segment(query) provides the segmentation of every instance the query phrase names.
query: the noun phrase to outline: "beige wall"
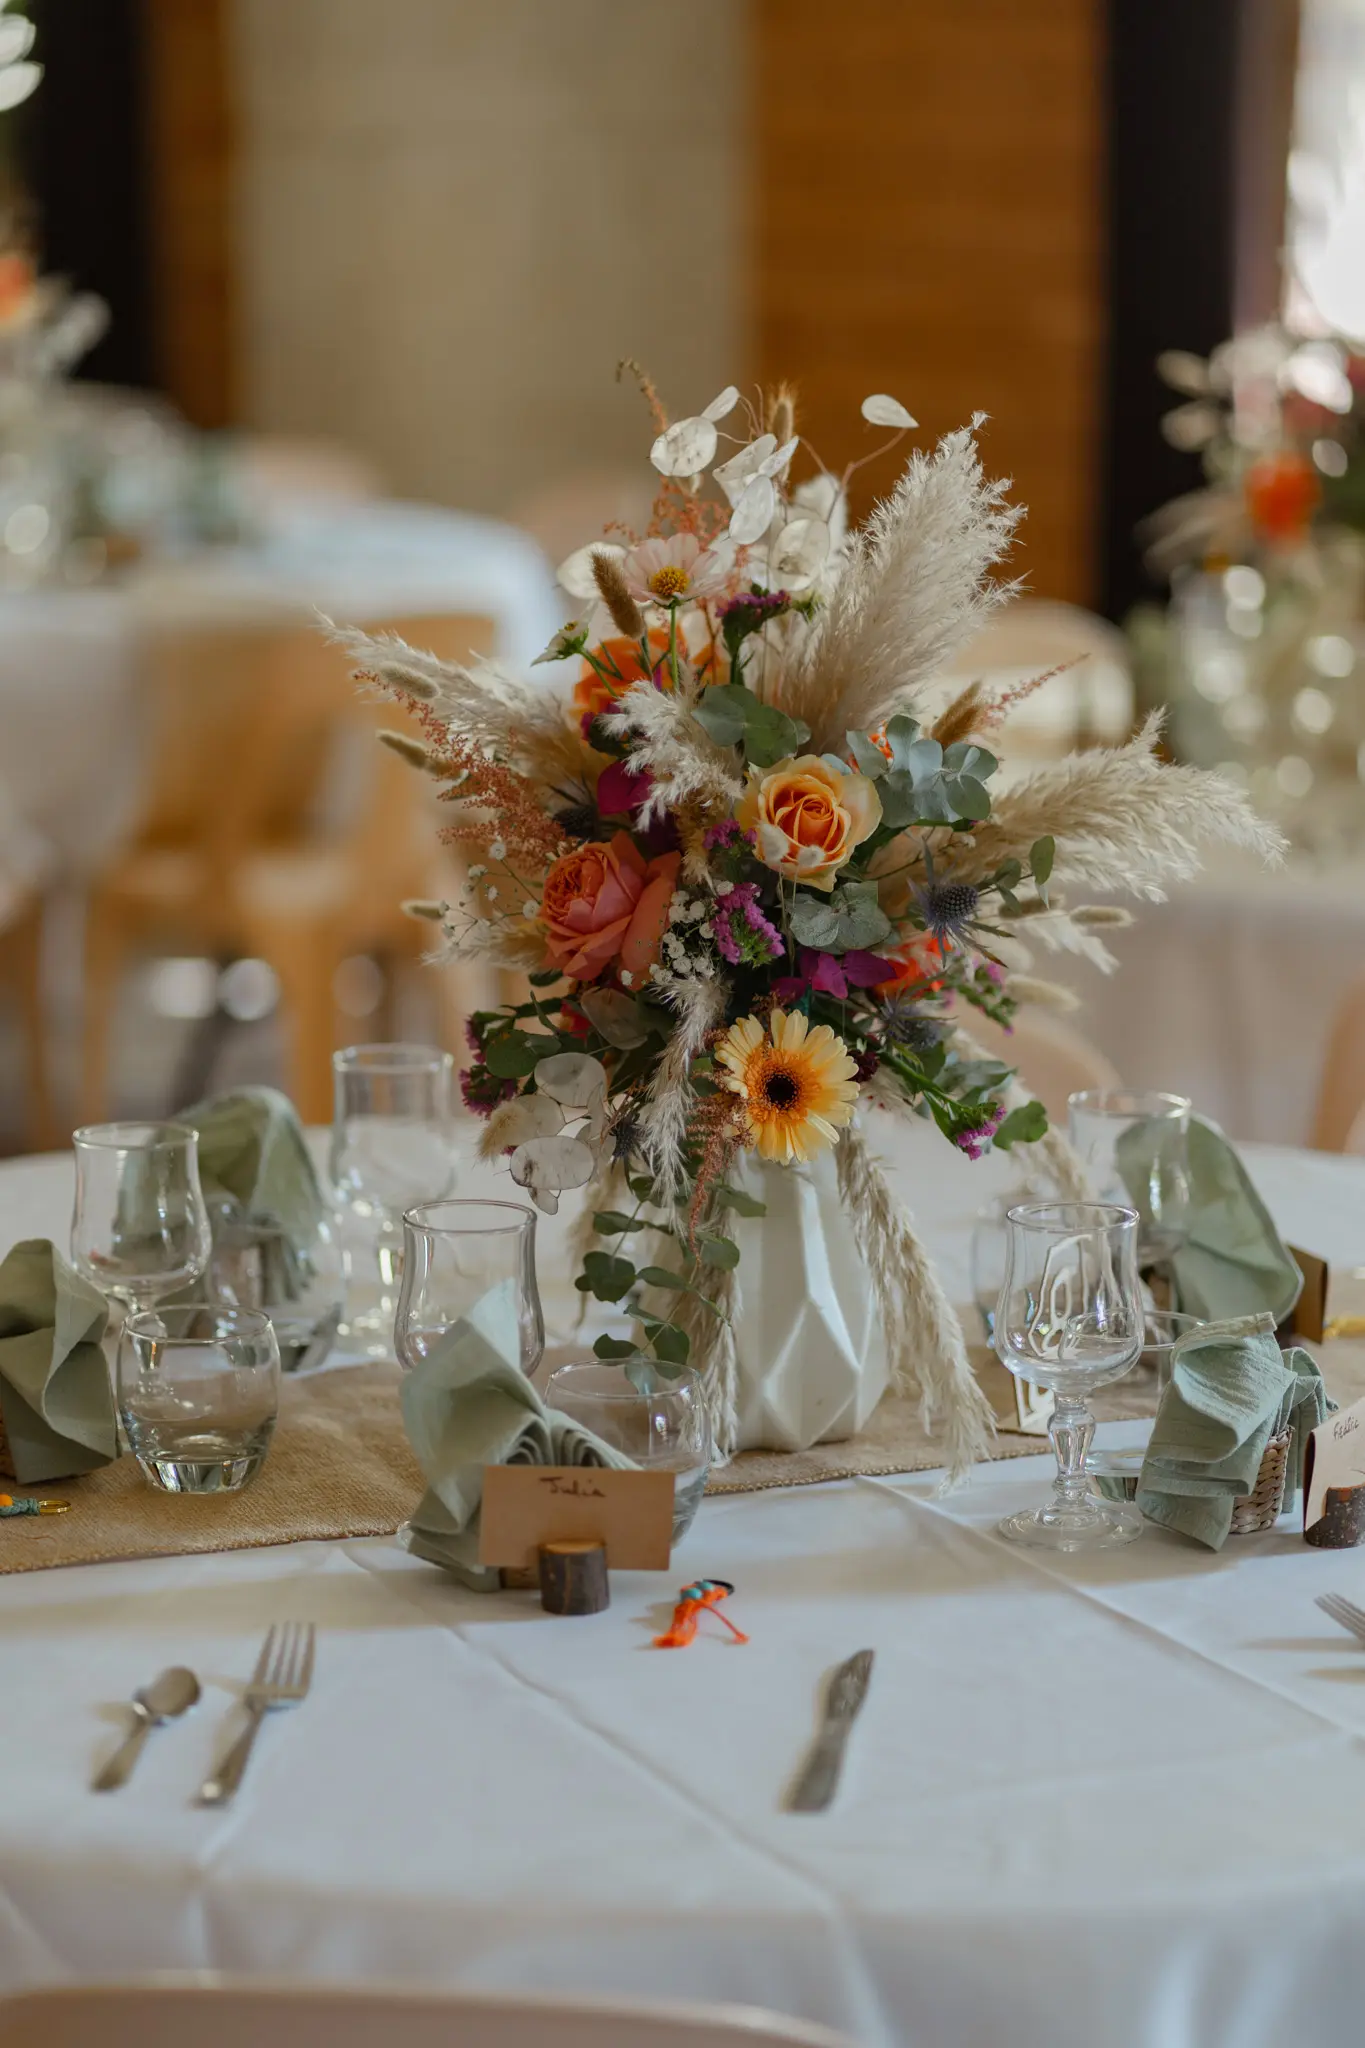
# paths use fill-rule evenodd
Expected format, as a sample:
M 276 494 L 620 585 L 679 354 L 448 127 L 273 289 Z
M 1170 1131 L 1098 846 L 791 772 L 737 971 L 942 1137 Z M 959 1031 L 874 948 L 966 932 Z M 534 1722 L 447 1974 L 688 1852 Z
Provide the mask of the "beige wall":
M 232 0 L 232 39 L 240 129 L 238 203 L 240 391 L 244 420 L 263 430 L 344 437 L 375 460 L 396 492 L 502 512 L 529 488 L 580 469 L 640 460 L 646 423 L 639 402 L 612 381 L 618 356 L 638 355 L 677 410 L 696 408 L 749 368 L 743 304 L 746 0 L 495 0 Z

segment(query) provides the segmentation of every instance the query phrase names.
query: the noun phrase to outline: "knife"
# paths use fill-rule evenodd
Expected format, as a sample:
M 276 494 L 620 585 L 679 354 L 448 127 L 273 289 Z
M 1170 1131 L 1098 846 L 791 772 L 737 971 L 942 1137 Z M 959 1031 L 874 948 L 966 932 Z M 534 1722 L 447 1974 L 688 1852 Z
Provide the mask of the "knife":
M 874 1659 L 874 1651 L 867 1649 L 859 1651 L 835 1669 L 828 1687 L 822 1726 L 788 1801 L 789 1810 L 801 1812 L 823 1811 L 831 1804 L 839 1779 L 846 1742 L 853 1722 L 866 1697 Z

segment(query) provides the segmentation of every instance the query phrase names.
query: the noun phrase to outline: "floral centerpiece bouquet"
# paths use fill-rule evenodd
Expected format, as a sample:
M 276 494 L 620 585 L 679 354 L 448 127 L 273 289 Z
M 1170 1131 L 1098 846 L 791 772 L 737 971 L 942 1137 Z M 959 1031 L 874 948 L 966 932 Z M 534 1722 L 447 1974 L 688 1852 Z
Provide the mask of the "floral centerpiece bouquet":
M 424 737 L 386 736 L 443 787 L 454 817 L 447 834 L 473 855 L 459 902 L 410 906 L 442 924 L 447 957 L 481 957 L 527 974 L 526 999 L 472 1017 L 464 1100 L 487 1120 L 482 1144 L 543 1209 L 586 1189 L 578 1289 L 633 1320 L 634 1336 L 600 1336 L 599 1355 L 632 1359 L 642 1343 L 665 1374 L 690 1362 L 706 1373 L 720 1450 L 851 1433 L 888 1383 L 918 1389 L 957 1470 L 981 1448 L 990 1424 L 952 1307 L 866 1139 L 859 1103 L 933 1120 L 947 1143 L 974 1158 L 990 1147 L 1037 1146 L 1062 1187 L 1074 1186 L 1075 1163 L 1009 1069 L 972 1042 L 974 1012 L 1008 1026 L 1020 1002 L 1065 1000 L 1028 971 L 1037 948 L 1078 952 L 1110 965 L 1101 930 L 1127 913 L 1064 900 L 1073 886 L 1151 895 L 1195 870 L 1200 841 L 1273 844 L 1237 792 L 1213 776 L 1160 763 L 1155 720 L 1122 749 L 1083 754 L 1001 787 L 994 737 L 1014 697 L 975 684 L 949 697 L 933 681 L 948 655 L 1002 597 L 990 574 L 1021 515 L 982 474 L 972 429 L 912 455 L 897 487 L 860 532 L 846 525 L 847 472 L 790 479 L 803 449 L 785 390 L 751 403 L 730 387 L 700 414 L 669 423 L 643 376 L 655 419 L 651 461 L 662 479 L 647 532 L 591 541 L 560 573 L 583 607 L 544 658 L 578 665 L 569 692 L 488 664 L 448 665 L 390 638 L 346 634 L 364 681 L 415 710 Z M 894 398 L 866 400 L 863 419 L 899 438 L 916 424 Z M 793 1380 L 828 1378 L 834 1356 L 844 1377 L 813 1402 L 793 1397 Z

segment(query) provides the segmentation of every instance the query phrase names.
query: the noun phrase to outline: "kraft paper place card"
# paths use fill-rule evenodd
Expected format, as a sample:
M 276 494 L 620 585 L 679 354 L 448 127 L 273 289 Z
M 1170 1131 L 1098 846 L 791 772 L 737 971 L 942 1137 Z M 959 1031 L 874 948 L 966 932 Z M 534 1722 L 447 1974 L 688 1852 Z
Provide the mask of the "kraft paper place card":
M 1319 1547 L 1352 1547 L 1365 1537 L 1365 1399 L 1328 1417 L 1311 1432 L 1307 1445 L 1304 1479 L 1304 1534 L 1307 1541 Z
M 667 1570 L 672 1542 L 674 1476 L 671 1472 L 615 1470 L 583 1466 L 494 1465 L 485 1468 L 480 1524 L 479 1564 L 517 1570 L 535 1570 L 541 1544 L 567 1540 L 600 1540 L 605 1544 L 610 1569 Z

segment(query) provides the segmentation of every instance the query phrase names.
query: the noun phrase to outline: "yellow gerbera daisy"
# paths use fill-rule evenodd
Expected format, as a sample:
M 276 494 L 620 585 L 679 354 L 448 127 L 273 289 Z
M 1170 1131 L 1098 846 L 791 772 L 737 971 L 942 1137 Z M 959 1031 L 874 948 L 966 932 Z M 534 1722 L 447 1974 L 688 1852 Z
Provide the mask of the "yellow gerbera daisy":
M 805 1014 L 772 1011 L 767 1032 L 752 1015 L 734 1023 L 715 1050 L 723 1084 L 743 1099 L 749 1142 L 763 1158 L 779 1163 L 806 1162 L 837 1139 L 839 1127 L 849 1124 L 858 1092 L 854 1064 L 843 1041 L 824 1023 L 811 1028 Z

